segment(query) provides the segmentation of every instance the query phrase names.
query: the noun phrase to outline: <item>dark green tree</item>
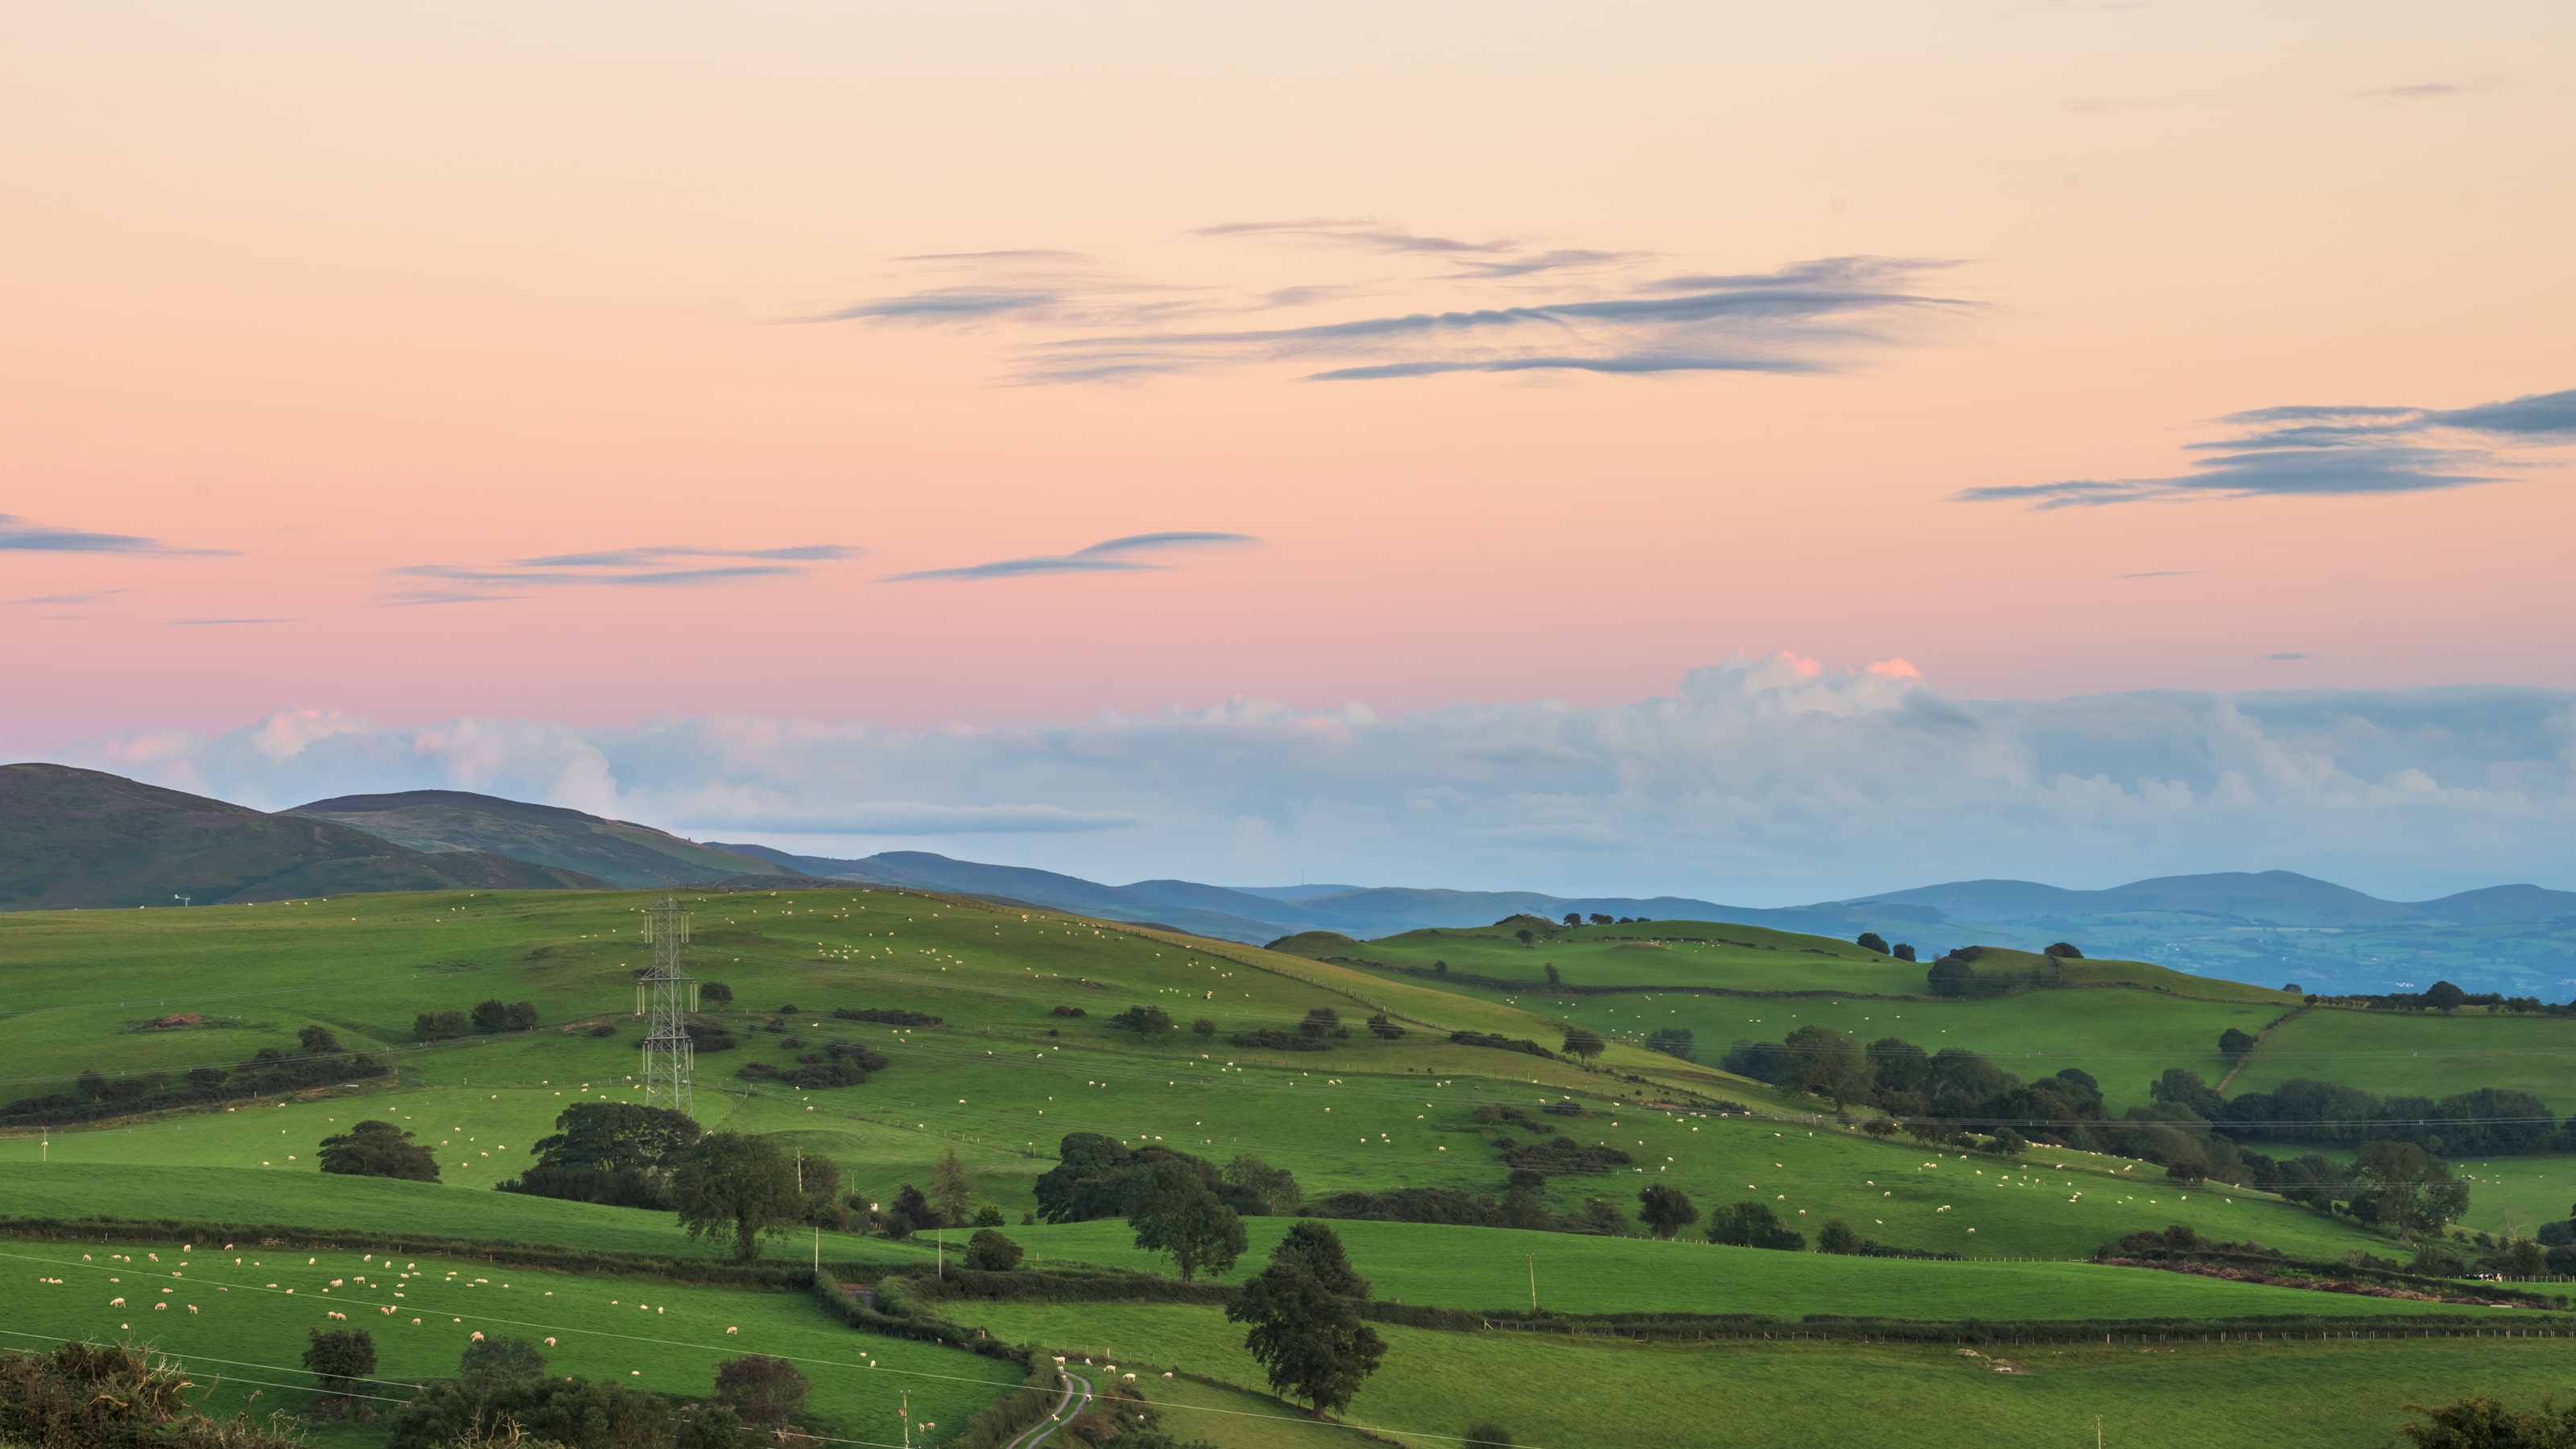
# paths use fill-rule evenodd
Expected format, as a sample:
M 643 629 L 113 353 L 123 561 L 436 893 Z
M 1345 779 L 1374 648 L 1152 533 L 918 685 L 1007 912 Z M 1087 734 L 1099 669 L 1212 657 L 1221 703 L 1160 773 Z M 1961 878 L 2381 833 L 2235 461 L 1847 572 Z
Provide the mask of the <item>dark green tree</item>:
M 543 1376 L 547 1361 L 536 1344 L 525 1338 L 504 1336 L 477 1339 L 469 1343 L 460 1358 L 460 1376 L 469 1382 L 490 1383 Z
M 341 1044 L 330 1030 L 318 1024 L 308 1024 L 299 1031 L 298 1041 L 307 1055 L 324 1055 L 337 1053 L 342 1050 Z
M 1249 1198 L 1258 1203 L 1263 1212 L 1272 1215 L 1293 1214 L 1301 1204 L 1302 1192 L 1293 1175 L 1286 1170 L 1272 1167 L 1256 1156 L 1240 1153 L 1222 1169 L 1221 1181 L 1232 1193 Z
M 2256 1049 L 2257 1041 L 2255 1037 L 2231 1026 L 2223 1031 L 2219 1040 L 2219 1051 L 2223 1058 L 2233 1063 L 2240 1063 Z
M 2423 1000 L 2426 1007 L 2447 1012 L 2455 1010 L 2465 1002 L 2466 994 L 2463 989 L 2443 979 L 2435 983 L 2423 993 Z
M 1158 1035 L 1173 1028 L 1173 1022 L 1168 1013 L 1159 1007 L 1136 1005 L 1110 1018 L 1114 1024 L 1144 1035 Z
M 1843 1219 L 1834 1218 L 1828 1220 L 1820 1230 L 1817 1241 L 1817 1251 L 1824 1254 L 1855 1255 L 1861 1252 L 1862 1239 Z
M 1247 1246 L 1247 1236 L 1237 1212 L 1222 1202 L 1189 1163 L 1161 1162 L 1144 1169 L 1135 1179 L 1128 1217 L 1138 1249 L 1171 1254 L 1186 1284 L 1201 1270 L 1229 1271 Z
M 1358 1305 L 1370 1296 L 1370 1284 L 1353 1270 L 1337 1233 L 1320 1223 L 1300 1220 L 1281 1241 L 1269 1265 L 1248 1281 L 1227 1312 L 1229 1321 L 1251 1325 L 1245 1348 L 1263 1365 L 1273 1390 L 1305 1400 L 1317 1415 L 1345 1406 L 1385 1354 L 1385 1343 L 1359 1316 Z
M 1023 1259 L 1024 1251 L 1015 1241 L 993 1228 L 981 1228 L 973 1234 L 967 1245 L 966 1266 L 977 1271 L 1006 1272 L 1015 1269 Z
M 1534 933 L 1530 928 L 1524 927 L 1515 931 L 1515 936 L 1525 946 L 1531 944 L 1534 939 Z
M 358 1391 L 360 1382 L 373 1374 L 377 1365 L 376 1350 L 370 1334 L 364 1328 L 328 1331 L 308 1330 L 309 1345 L 301 1357 L 305 1368 L 316 1376 L 326 1396 L 344 1397 Z
M 1661 1183 L 1651 1184 L 1639 1193 L 1639 1218 L 1657 1238 L 1669 1241 L 1683 1228 L 1697 1221 L 1700 1215 L 1696 1206 L 1681 1191 Z
M 1891 953 L 1895 959 L 1913 963 L 1918 959 L 1915 948 L 1909 943 L 1898 943 L 1892 947 Z
M 1556 986 L 1561 984 L 1561 975 L 1557 967 L 1552 962 L 1544 964 L 1543 968 L 1545 977 L 1549 985 Z
M 810 1393 L 810 1385 L 802 1373 L 787 1360 L 754 1353 L 719 1364 L 715 1377 L 715 1398 L 747 1424 L 772 1429 L 791 1423 L 803 1408 Z
M 1948 997 L 1971 995 L 1975 981 L 1975 972 L 1968 963 L 1953 956 L 1944 956 L 1933 963 L 1927 972 L 1927 987 L 1933 995 Z
M 1804 1251 L 1806 1244 L 1803 1236 L 1786 1227 L 1769 1204 L 1754 1200 L 1746 1200 L 1712 1213 L 1707 1233 L 1711 1242 L 1715 1243 L 1785 1251 Z
M 1872 1082 L 1872 1068 L 1858 1041 L 1849 1034 L 1821 1025 L 1808 1025 L 1791 1032 L 1784 1043 L 1788 1055 L 1780 1085 L 1828 1096 L 1838 1111 L 1848 1102 L 1867 1098 Z
M 2073 960 L 2082 959 L 2083 952 L 2070 943 L 2061 941 L 2051 944 L 2044 949 L 2044 955 L 2061 960 Z
M 1579 1057 L 1587 1064 L 1605 1050 L 1606 1044 L 1598 1034 L 1586 1028 L 1577 1027 L 1566 1030 L 1561 1050 L 1567 1055 Z
M 2426 1422 L 2404 1424 L 2401 1432 L 2420 1449 L 2576 1449 L 2576 1405 L 2561 1413 L 2545 1402 L 2539 1410 L 2511 1412 L 2493 1397 L 2466 1398 L 2433 1408 L 2414 1401 L 2404 1405 L 2405 1412 L 2423 1416 Z
M 2469 1197 L 2467 1185 L 2455 1180 L 2449 1166 L 2413 1142 L 2377 1141 L 2363 1144 L 2354 1161 L 2359 1176 L 2372 1187 L 2378 1219 L 2397 1225 L 2401 1241 L 2410 1241 L 2418 1232 L 2437 1232 L 2466 1212 Z
M 1888 942 L 1876 932 L 1864 931 L 1856 939 L 1856 944 L 1865 949 L 1881 955 L 1887 954 L 1889 950 Z
M 805 1207 L 790 1159 L 765 1138 L 720 1131 L 703 1137 L 689 1152 L 673 1175 L 670 1195 L 680 1223 L 693 1238 L 732 1235 L 736 1259 L 748 1261 L 758 1256 L 761 1235 L 781 1233 L 788 1224 L 800 1221 Z
M 440 1181 L 438 1164 L 431 1148 L 411 1142 L 412 1133 L 388 1122 L 368 1119 L 355 1125 L 348 1133 L 329 1136 L 321 1140 L 319 1151 L 321 1170 L 328 1173 L 370 1176 L 434 1183 Z

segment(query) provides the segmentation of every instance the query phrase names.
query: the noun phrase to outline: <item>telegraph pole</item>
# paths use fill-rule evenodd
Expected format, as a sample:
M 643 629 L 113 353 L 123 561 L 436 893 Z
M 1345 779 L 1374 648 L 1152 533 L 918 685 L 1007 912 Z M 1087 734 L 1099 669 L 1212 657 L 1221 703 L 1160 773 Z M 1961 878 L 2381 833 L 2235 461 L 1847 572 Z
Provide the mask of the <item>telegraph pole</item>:
M 1534 1253 L 1530 1253 L 1528 1257 L 1531 1310 L 1534 1315 L 1537 1310 L 1538 1302 L 1535 1286 Z

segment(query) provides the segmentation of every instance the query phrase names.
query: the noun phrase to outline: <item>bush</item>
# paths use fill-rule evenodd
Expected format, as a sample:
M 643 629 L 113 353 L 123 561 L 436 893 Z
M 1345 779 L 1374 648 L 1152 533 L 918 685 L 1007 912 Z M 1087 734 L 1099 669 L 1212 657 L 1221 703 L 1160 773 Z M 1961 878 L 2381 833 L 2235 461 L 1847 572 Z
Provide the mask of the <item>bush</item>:
M 527 1002 L 505 1004 L 496 998 L 482 1001 L 472 1010 L 472 1019 L 475 1029 L 482 1034 L 490 1035 L 530 1030 L 538 1024 L 538 1015 L 533 1005 Z
M 689 1038 L 694 1052 L 701 1053 L 719 1052 L 736 1048 L 740 1044 L 728 1027 L 720 1024 L 692 1022 L 684 1025 L 683 1029 Z
M 413 1033 L 417 1039 L 425 1041 L 459 1038 L 466 1034 L 469 1023 L 464 1013 L 453 1011 L 421 1013 L 416 1016 Z
M 1784 1226 L 1771 1205 L 1755 1200 L 1746 1200 L 1713 1213 L 1707 1233 L 1712 1243 L 1785 1251 L 1803 1251 L 1806 1245 L 1804 1236 Z
M 710 981 L 701 983 L 699 990 L 700 1003 L 719 1005 L 730 1004 L 734 999 L 734 995 L 729 986 L 722 982 Z
M 309 1345 L 302 1356 L 304 1367 L 315 1375 L 326 1395 L 345 1396 L 356 1391 L 360 1382 L 373 1374 L 377 1365 L 377 1354 L 370 1334 L 364 1329 L 325 1331 L 308 1330 Z
M 944 1020 L 936 1015 L 899 1008 L 870 1008 L 856 1009 L 843 1007 L 834 1009 L 832 1015 L 836 1019 L 911 1028 L 945 1026 Z
M 1052 1010 L 1051 1015 L 1060 1018 L 1081 1018 L 1087 1014 L 1085 1009 L 1079 1006 L 1057 1005 Z
M 1003 1233 L 988 1227 L 976 1231 L 968 1242 L 965 1261 L 968 1268 L 988 1272 L 1007 1272 L 1017 1268 L 1024 1257 L 1023 1249 Z
M 1891 955 L 1896 959 L 1908 962 L 1917 962 L 1916 948 L 1909 943 L 1898 943 L 1892 947 Z
M 1155 1035 L 1173 1028 L 1173 1022 L 1168 1013 L 1159 1007 L 1135 1005 L 1111 1018 L 1113 1024 L 1143 1035 Z
M 178 1364 L 143 1346 L 67 1342 L 42 1354 L 0 1351 L 0 1431 L 19 1444 L 107 1449 L 293 1449 L 304 1442 L 300 1433 L 261 1433 L 241 1414 L 227 1421 L 208 1418 L 191 1408 L 191 1388 L 204 1392 Z
M 1861 1238 L 1843 1219 L 1833 1218 L 1825 1223 L 1818 1236 L 1817 1251 L 1823 1254 L 1850 1255 L 1860 1252 Z
M 1889 954 L 1889 946 L 1886 940 L 1876 932 L 1864 931 L 1856 939 L 1856 944 L 1865 949 L 1881 955 Z
M 299 1042 L 306 1053 L 316 1055 L 336 1053 L 343 1049 L 333 1033 L 326 1028 L 317 1024 L 308 1024 L 299 1031 Z
M 788 1425 L 803 1408 L 810 1393 L 810 1384 L 796 1367 L 786 1360 L 753 1353 L 718 1365 L 715 1377 L 715 1400 L 738 1415 L 744 1423 L 767 1429 Z
M 2043 954 L 2049 957 L 2064 960 L 2072 960 L 2083 959 L 2083 953 L 2072 944 L 2062 941 L 2053 943 L 2045 948 Z
M 1193 1021 L 1190 1029 L 1195 1034 L 1203 1038 L 1212 1038 L 1216 1033 L 1218 1029 L 1216 1025 L 1212 1020 L 1205 1018 L 1200 1018 Z

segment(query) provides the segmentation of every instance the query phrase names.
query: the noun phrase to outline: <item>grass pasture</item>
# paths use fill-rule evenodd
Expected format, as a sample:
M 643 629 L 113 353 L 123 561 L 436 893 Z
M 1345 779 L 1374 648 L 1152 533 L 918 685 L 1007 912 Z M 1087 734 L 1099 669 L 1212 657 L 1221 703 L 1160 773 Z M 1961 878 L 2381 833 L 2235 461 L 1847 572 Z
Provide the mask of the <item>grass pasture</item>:
M 2563 1018 L 2528 1017 L 2466 1009 L 2454 1014 L 2434 1012 L 2385 1012 L 2319 1006 L 2286 1023 L 2267 1040 L 2229 1090 L 2268 1090 L 2295 1078 L 2323 1079 L 2387 1095 L 2442 1096 L 2486 1087 L 2512 1088 L 2534 1094 L 2560 1114 L 2576 1113 L 2576 1022 Z
M 1984 1350 L 2028 1368 L 2026 1376 L 1995 1373 L 1988 1360 L 1941 1346 L 1838 1343 L 1635 1343 L 1502 1332 L 1444 1333 L 1381 1326 L 1388 1355 L 1351 1404 L 1349 1421 L 1427 1449 L 1453 1441 L 1471 1422 L 1492 1421 L 1533 1449 L 1603 1444 L 1798 1449 L 1819 1444 L 1900 1443 L 1934 1449 L 2091 1444 L 2098 1414 L 2104 1444 L 2130 1449 L 2201 1449 L 2204 1445 L 2258 1443 L 2295 1449 L 2394 1445 L 2408 1400 L 2447 1401 L 2473 1386 L 2525 1405 L 2565 1391 L 2567 1340 L 2485 1338 L 2001 1346 Z M 1257 1389 L 1265 1380 L 1217 1309 L 1154 1305 L 972 1304 L 970 1318 L 999 1334 L 1073 1346 L 1149 1380 L 1170 1367 Z M 1174 1410 L 1171 1427 L 1223 1441 L 1223 1419 Z
M 257 1407 L 303 1411 L 313 1398 L 299 1360 L 312 1329 L 366 1328 L 378 1346 L 377 1393 L 401 1399 L 405 1380 L 451 1376 L 472 1332 L 557 1341 L 544 1349 L 551 1371 L 601 1378 L 691 1399 L 711 1392 L 716 1364 L 749 1351 L 796 1358 L 813 1385 L 812 1428 L 870 1440 L 895 1434 L 897 1397 L 909 1390 L 917 1416 L 954 1425 L 1020 1380 L 1011 1365 L 964 1352 L 852 1332 L 801 1292 L 764 1292 L 502 1267 L 470 1259 L 278 1250 L 158 1241 L 73 1243 L 0 1239 L 0 1316 L 11 1348 L 67 1338 L 147 1341 L 230 1384 L 233 1395 L 265 1382 Z M 316 1420 L 320 1443 L 380 1443 L 381 1428 Z M 241 1399 L 221 1396 L 209 1408 L 237 1406 Z

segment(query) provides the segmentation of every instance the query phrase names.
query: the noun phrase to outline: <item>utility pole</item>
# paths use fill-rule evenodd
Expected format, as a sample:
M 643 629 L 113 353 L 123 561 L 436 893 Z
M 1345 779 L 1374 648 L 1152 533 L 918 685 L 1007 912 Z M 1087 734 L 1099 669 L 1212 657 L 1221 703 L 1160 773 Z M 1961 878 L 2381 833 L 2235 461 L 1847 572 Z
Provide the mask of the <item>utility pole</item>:
M 1530 1253 L 1528 1257 L 1529 1279 L 1531 1310 L 1534 1315 L 1537 1310 L 1538 1302 L 1535 1287 L 1534 1253 Z
M 693 1044 L 686 1030 L 686 1017 L 698 1008 L 697 982 L 679 969 L 680 954 L 689 937 L 689 917 L 679 907 L 675 894 L 668 890 L 646 911 L 647 929 L 654 951 L 654 964 L 637 983 L 636 1015 L 649 1015 L 647 1034 L 642 1044 L 646 1104 L 694 1116 L 691 1089 Z

